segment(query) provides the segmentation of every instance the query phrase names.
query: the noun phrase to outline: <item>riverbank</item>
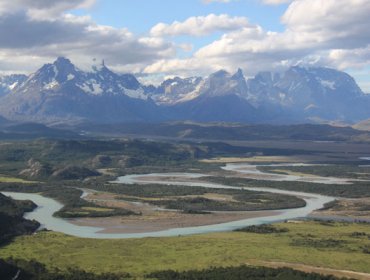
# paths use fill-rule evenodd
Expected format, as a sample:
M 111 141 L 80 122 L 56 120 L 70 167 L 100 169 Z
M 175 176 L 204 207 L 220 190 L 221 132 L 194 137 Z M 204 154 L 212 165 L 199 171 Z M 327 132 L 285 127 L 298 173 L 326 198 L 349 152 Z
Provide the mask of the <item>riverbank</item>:
M 185 214 L 180 212 L 170 211 L 154 211 L 151 213 L 147 213 L 141 216 L 129 217 L 94 218 L 86 218 L 69 220 L 72 224 L 80 226 L 97 227 L 104 229 L 98 232 L 102 234 L 143 233 L 158 232 L 175 228 L 179 230 L 183 228 L 205 226 L 225 223 L 248 219 L 255 219 L 263 217 L 271 217 L 279 215 L 279 211 L 261 211 L 239 212 L 221 212 L 206 214 Z
M 159 174 L 129 175 L 117 178 L 116 183 L 137 184 L 165 184 L 173 186 L 196 186 L 211 189 L 233 189 L 254 191 L 288 195 L 302 197 L 306 203 L 305 207 L 275 211 L 261 211 L 252 213 L 248 211 L 243 213 L 217 213 L 201 215 L 200 214 L 188 216 L 174 212 L 172 214 L 166 213 L 159 215 L 139 217 L 141 216 L 97 219 L 75 219 L 69 220 L 56 218 L 51 215 L 59 210 L 63 205 L 53 200 L 34 194 L 10 194 L 17 199 L 28 199 L 34 201 L 39 207 L 34 212 L 27 214 L 27 218 L 39 221 L 45 228 L 71 235 L 79 237 L 98 238 L 102 239 L 135 238 L 166 236 L 188 235 L 215 232 L 230 231 L 244 226 L 283 221 L 284 220 L 305 217 L 313 211 L 321 208 L 327 203 L 334 200 L 334 198 L 322 195 L 275 189 L 269 188 L 256 188 L 240 187 L 197 181 L 205 175 L 200 174 L 184 173 L 165 173 Z M 239 166 L 232 166 L 228 169 L 236 172 L 243 173 Z

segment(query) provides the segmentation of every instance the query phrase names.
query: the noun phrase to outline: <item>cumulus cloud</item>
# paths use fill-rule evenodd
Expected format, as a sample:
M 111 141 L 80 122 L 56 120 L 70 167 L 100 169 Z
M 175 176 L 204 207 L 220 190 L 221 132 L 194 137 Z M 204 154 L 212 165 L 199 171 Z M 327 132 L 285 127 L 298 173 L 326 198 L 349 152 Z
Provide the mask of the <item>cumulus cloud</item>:
M 48 18 L 59 15 L 63 12 L 74 9 L 91 7 L 95 2 L 95 0 L 62 0 L 58 1 L 50 0 L 31 0 L 33 1 L 25 0 L 10 0 L 12 1 L 4 0 L 0 0 L 0 14 L 9 13 L 17 13 L 22 10 L 26 12 L 30 17 L 39 18 Z
M 293 1 L 294 0 L 262 0 L 263 3 L 269 5 L 277 5 L 289 3 Z
M 257 25 L 242 26 L 238 29 L 228 32 L 215 41 L 201 48 L 190 58 L 180 59 L 160 60 L 145 69 L 149 72 L 159 71 L 173 73 L 177 71 L 182 74 L 186 72 L 191 73 L 198 70 L 206 73 L 224 68 L 231 71 L 239 67 L 243 68 L 248 75 L 252 75 L 259 71 L 264 70 L 278 69 L 298 64 L 305 64 L 321 66 L 329 66 L 342 69 L 350 67 L 359 67 L 370 64 L 369 50 L 370 46 L 370 18 L 367 13 L 370 9 L 370 1 L 366 0 L 293 0 L 282 17 L 282 22 L 286 27 L 283 32 L 270 32 Z
M 112 66 L 125 65 L 126 71 L 133 70 L 139 70 L 148 64 L 163 58 L 174 56 L 175 48 L 174 44 L 165 41 L 159 38 L 137 38 L 125 28 L 120 29 L 96 24 L 89 16 L 76 16 L 66 13 L 71 9 L 88 7 L 95 1 L 87 0 L 64 0 L 60 1 L 42 0 L 29 1 L 23 0 L 4 1 L 0 0 L 0 60 L 1 70 L 5 71 L 15 68 L 23 60 L 23 66 L 23 70 L 33 70 L 41 64 L 58 56 L 67 56 L 82 64 L 88 64 L 92 57 L 105 58 Z M 26 61 L 31 61 L 36 64 L 24 63 Z M 40 16 L 48 14 L 47 18 Z
M 207 35 L 219 31 L 228 31 L 238 29 L 245 26 L 248 26 L 248 20 L 244 17 L 232 17 L 228 15 L 224 14 L 219 15 L 211 14 L 206 16 L 191 17 L 182 22 L 175 21 L 171 24 L 160 23 L 156 25 L 152 28 L 150 32 L 152 36 L 176 36 L 181 35 L 202 36 Z

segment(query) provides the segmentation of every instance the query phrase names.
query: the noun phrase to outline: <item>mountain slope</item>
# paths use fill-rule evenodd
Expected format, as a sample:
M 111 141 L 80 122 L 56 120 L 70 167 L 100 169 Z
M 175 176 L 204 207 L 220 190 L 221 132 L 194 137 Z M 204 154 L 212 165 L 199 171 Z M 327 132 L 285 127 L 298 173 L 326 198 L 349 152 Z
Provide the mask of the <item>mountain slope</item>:
M 268 140 L 272 141 L 281 140 L 290 140 L 327 141 L 370 141 L 370 133 L 362 131 L 356 130 L 350 127 L 336 127 L 328 125 L 305 124 L 293 125 L 251 125 L 223 123 L 170 122 L 172 123 L 128 123 L 105 125 L 83 124 L 79 125 L 74 129 L 87 131 L 94 134 L 111 135 L 141 135 L 145 137 L 155 136 L 175 138 L 211 140 L 233 140 L 250 141 Z
M 46 64 L 35 73 L 30 76 L 25 82 L 15 88 L 12 93 L 4 97 L 0 105 L 0 113 L 13 120 L 49 122 L 86 120 L 100 122 L 113 122 L 143 120 L 147 118 L 157 118 L 156 105 L 144 95 L 144 91 L 140 84 L 133 75 L 117 75 L 104 66 L 94 68 L 92 72 L 84 72 L 78 69 L 68 60 L 64 58 L 59 58 L 52 64 Z
M 20 84 L 22 84 L 27 78 L 27 76 L 26 75 L 22 75 L 15 74 L 11 75 L 5 76 L 0 76 L 0 97 L 8 94 L 15 88 Z
M 190 120 L 206 122 L 213 121 L 252 123 L 288 124 L 299 123 L 354 123 L 370 118 L 370 96 L 363 93 L 352 77 L 345 73 L 333 69 L 292 67 L 281 73 L 263 72 L 247 80 L 240 68 L 234 75 L 222 70 L 203 78 L 199 77 L 183 78 L 177 77 L 165 80 L 159 87 L 142 85 L 132 74 L 117 74 L 108 69 L 103 62 L 92 67 L 91 71 L 85 72 L 77 68 L 67 58 L 58 58 L 53 64 L 46 64 L 33 74 L 27 77 L 22 75 L 13 75 L 0 78 L 0 115 L 12 121 L 51 123 L 76 123 L 80 122 L 113 123 L 144 121 L 155 122 L 159 121 Z
M 165 91 L 153 98 L 160 106 L 167 106 L 170 113 L 172 108 L 171 119 L 186 119 L 206 121 L 231 121 L 279 123 L 291 123 L 314 122 L 324 123 L 332 121 L 341 122 L 355 122 L 370 117 L 370 96 L 363 93 L 352 77 L 345 73 L 327 68 L 314 68 L 293 67 L 282 73 L 262 72 L 247 81 L 240 69 L 233 75 L 221 70 L 191 86 L 187 83 L 179 90 L 177 85 L 183 85 L 187 80 L 177 78 L 166 81 L 162 84 L 176 84 L 175 88 L 168 86 Z
M 251 103 L 258 105 L 268 104 L 280 106 L 283 110 L 297 116 L 305 119 L 342 120 L 347 121 L 360 120 L 365 118 L 369 115 L 370 101 L 370 97 L 365 95 L 358 86 L 352 77 L 345 73 L 331 69 L 325 68 L 309 68 L 293 67 L 281 74 L 263 73 L 248 81 L 249 92 L 252 96 L 253 102 Z

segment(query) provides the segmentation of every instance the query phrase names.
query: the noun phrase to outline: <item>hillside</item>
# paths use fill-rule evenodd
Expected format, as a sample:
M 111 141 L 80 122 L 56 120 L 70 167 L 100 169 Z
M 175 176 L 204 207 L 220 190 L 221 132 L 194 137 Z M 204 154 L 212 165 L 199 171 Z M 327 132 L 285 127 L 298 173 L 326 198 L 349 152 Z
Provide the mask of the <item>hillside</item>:
M 316 125 L 312 124 L 292 125 L 279 126 L 275 125 L 248 125 L 227 123 L 206 123 L 184 122 L 174 122 L 170 123 L 127 123 L 107 125 L 101 125 L 83 124 L 76 127 L 74 129 L 82 130 L 93 135 L 121 135 L 154 136 L 184 139 L 230 140 L 300 140 L 323 141 L 370 141 L 370 134 L 367 132 L 356 130 L 350 127 L 336 127 L 328 125 Z
M 32 210 L 37 207 L 35 204 L 30 201 L 16 201 L 9 198 L 0 193 L 0 244 L 4 243 L 8 241 L 15 236 L 25 234 L 29 234 L 35 231 L 39 227 L 39 223 L 34 221 L 30 221 L 23 218 L 23 214 Z

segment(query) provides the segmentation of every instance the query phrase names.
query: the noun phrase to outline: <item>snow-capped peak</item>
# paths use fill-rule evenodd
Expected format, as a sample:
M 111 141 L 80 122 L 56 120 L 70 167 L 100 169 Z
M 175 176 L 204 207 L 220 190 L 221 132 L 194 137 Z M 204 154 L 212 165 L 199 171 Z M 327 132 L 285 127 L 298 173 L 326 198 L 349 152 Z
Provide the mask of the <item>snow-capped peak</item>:
M 106 68 L 104 58 L 102 61 L 98 61 L 95 57 L 93 60 L 93 62 L 91 67 L 94 73 L 95 72 L 99 72 Z

